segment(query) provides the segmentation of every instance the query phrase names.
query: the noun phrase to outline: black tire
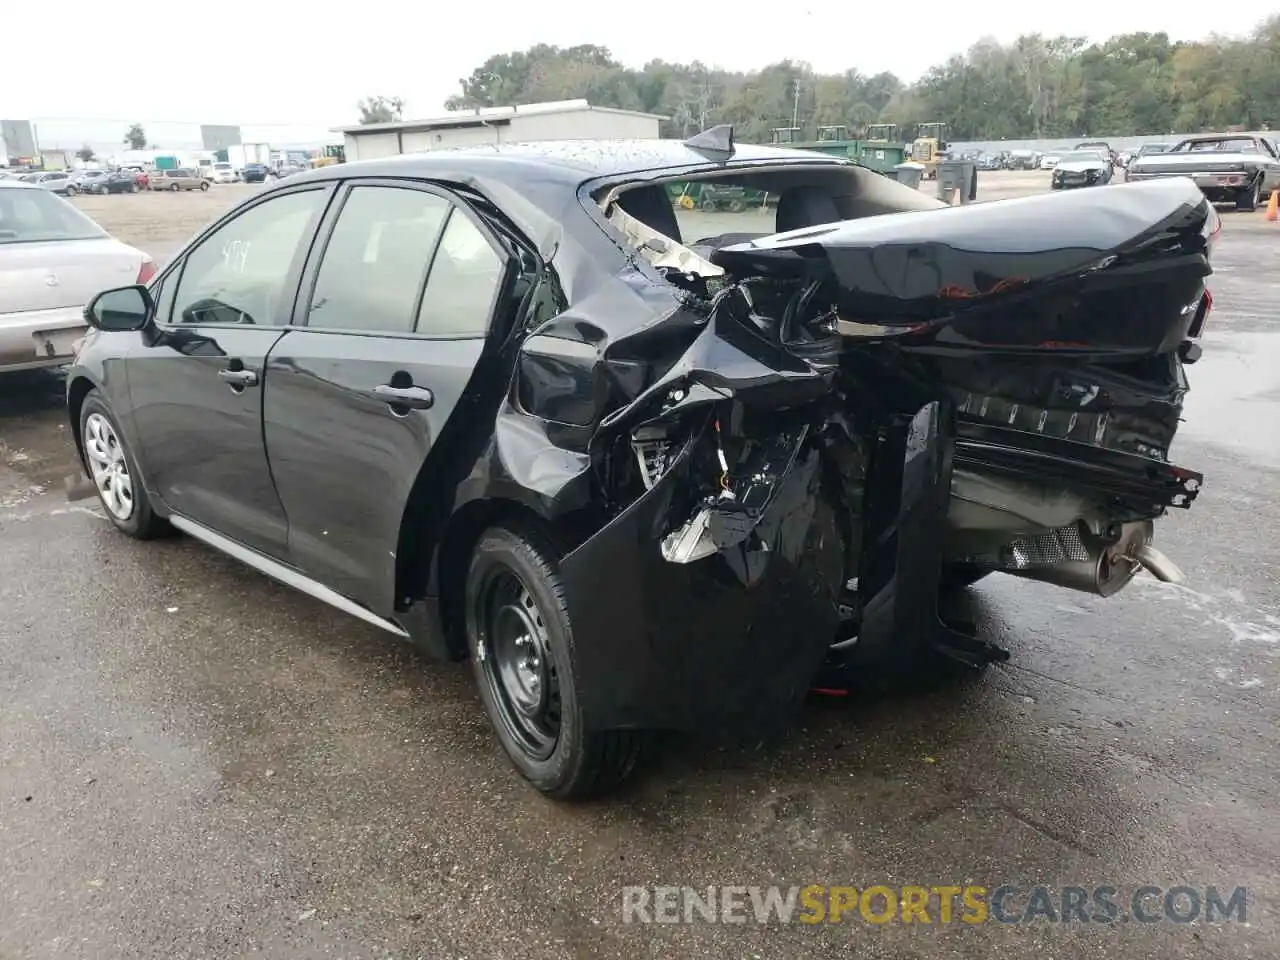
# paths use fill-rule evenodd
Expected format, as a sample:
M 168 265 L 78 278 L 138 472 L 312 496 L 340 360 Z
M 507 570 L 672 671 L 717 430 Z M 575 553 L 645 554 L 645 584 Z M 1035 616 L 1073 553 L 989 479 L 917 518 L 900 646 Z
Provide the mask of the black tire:
M 940 582 L 941 588 L 945 590 L 958 590 L 973 585 L 995 571 L 991 569 L 970 564 L 953 564 L 943 567 Z
M 738 198 L 732 198 L 727 204 L 727 210 L 731 213 L 741 213 L 745 208 L 745 202 Z
M 204 192 L 209 190 L 209 183 L 206 181 L 202 181 L 200 188 L 201 191 Z
M 88 424 L 93 416 L 104 418 L 110 426 L 130 480 L 132 509 L 127 517 L 120 517 L 108 502 L 103 490 L 95 480 L 99 500 L 108 518 L 119 530 L 136 539 L 146 540 L 167 534 L 172 529 L 166 521 L 155 513 L 140 479 L 135 459 L 125 443 L 117 422 L 101 392 L 94 388 L 86 396 L 81 407 L 79 426 L 81 442 L 87 464 L 92 463 L 92 454 L 89 448 Z
M 582 799 L 606 793 L 620 785 L 635 769 L 646 738 L 637 731 L 590 732 L 584 728 L 575 673 L 574 639 L 564 589 L 557 570 L 560 551 L 533 529 L 498 526 L 486 530 L 475 547 L 467 577 L 465 599 L 468 650 L 482 700 L 500 744 L 519 773 L 543 794 L 560 800 Z M 513 664 L 527 664 L 531 657 L 517 658 L 516 648 L 532 652 L 533 668 L 521 672 Z M 527 682 L 530 674 L 540 676 L 536 685 Z M 524 700 L 524 711 L 515 703 Z
M 1258 177 L 1253 183 L 1238 194 L 1235 205 L 1237 211 L 1250 212 L 1256 210 L 1261 198 L 1261 177 Z
M 179 192 L 180 188 L 179 184 L 173 183 L 170 188 L 171 192 Z
M 79 192 L 77 188 L 68 184 L 66 191 L 67 196 L 75 196 Z

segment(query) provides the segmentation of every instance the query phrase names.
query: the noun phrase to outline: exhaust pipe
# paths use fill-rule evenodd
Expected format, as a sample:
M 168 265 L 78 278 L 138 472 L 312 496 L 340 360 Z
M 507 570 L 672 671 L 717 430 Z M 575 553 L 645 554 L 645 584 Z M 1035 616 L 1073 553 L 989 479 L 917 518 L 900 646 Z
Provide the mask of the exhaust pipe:
M 1052 565 L 1018 570 L 1008 568 L 1005 572 L 1028 579 L 1045 582 L 1070 589 L 1106 597 L 1112 596 L 1124 587 L 1144 568 L 1161 581 L 1178 584 L 1185 582 L 1185 577 L 1181 570 L 1160 551 L 1151 545 L 1154 524 L 1148 520 L 1123 524 L 1118 540 L 1099 548 L 1091 544 L 1086 548 L 1087 559 L 1068 559 Z
M 1186 583 L 1186 576 L 1175 563 L 1159 550 L 1149 543 L 1140 547 L 1134 552 L 1133 557 L 1141 566 L 1158 579 L 1163 582 L 1179 585 Z

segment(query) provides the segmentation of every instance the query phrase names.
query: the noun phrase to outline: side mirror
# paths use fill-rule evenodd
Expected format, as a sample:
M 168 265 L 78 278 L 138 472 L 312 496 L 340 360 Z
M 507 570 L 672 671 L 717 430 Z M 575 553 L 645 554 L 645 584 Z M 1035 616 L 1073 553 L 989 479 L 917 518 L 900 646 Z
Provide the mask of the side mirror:
M 154 312 L 154 303 L 148 290 L 139 284 L 105 291 L 96 296 L 85 309 L 85 320 L 91 326 L 100 330 L 111 332 L 136 331 L 141 330 L 149 324 Z

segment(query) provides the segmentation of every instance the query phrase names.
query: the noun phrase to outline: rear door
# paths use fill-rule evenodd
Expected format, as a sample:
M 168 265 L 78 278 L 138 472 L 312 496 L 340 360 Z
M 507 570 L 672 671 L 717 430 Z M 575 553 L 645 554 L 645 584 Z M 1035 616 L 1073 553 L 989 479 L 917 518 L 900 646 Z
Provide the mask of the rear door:
M 483 222 L 448 192 L 410 181 L 351 181 L 331 217 L 326 240 L 316 245 L 293 327 L 270 352 L 264 406 L 264 433 L 272 473 L 289 521 L 290 561 L 315 579 L 385 616 L 394 611 L 397 538 L 409 495 L 427 457 L 459 403 L 482 354 L 507 267 L 507 256 Z

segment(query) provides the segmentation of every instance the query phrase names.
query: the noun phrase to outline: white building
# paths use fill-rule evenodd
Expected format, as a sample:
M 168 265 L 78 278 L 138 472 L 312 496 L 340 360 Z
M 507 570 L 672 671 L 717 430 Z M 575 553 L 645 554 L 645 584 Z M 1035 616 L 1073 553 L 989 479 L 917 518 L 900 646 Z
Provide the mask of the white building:
M 618 109 L 591 106 L 585 99 L 453 112 L 437 118 L 350 126 L 334 129 L 343 134 L 346 161 L 374 159 L 406 153 L 507 142 L 546 140 L 658 138 L 662 116 Z

